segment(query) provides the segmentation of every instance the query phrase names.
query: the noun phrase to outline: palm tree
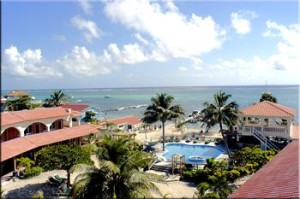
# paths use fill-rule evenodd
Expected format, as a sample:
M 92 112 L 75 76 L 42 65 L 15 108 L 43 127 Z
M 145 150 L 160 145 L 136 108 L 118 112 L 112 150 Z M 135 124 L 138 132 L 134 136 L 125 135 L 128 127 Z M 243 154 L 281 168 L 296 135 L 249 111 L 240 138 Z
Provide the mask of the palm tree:
M 144 116 L 142 119 L 143 122 L 149 124 L 154 123 L 161 120 L 162 124 L 163 144 L 163 152 L 165 149 L 165 124 L 168 120 L 172 120 L 173 118 L 177 118 L 181 115 L 185 115 L 183 109 L 180 105 L 176 105 L 172 106 L 171 105 L 174 99 L 173 96 L 169 96 L 164 93 L 160 93 L 162 94 L 157 94 L 156 97 L 152 97 L 151 100 L 152 104 L 147 107 L 145 113 L 144 111 Z
M 262 94 L 262 95 L 260 99 L 260 102 L 264 101 L 268 101 L 272 102 L 277 103 L 277 101 L 276 97 L 275 97 L 269 92 L 265 92 L 263 93 Z
M 238 104 L 235 102 L 229 102 L 227 105 L 227 101 L 231 96 L 232 95 L 228 95 L 223 92 L 219 91 L 221 92 L 214 94 L 214 103 L 205 102 L 204 105 L 204 109 L 200 112 L 203 117 L 200 122 L 203 122 L 202 127 L 205 126 L 207 130 L 216 125 L 217 124 L 219 124 L 220 131 L 222 135 L 228 155 L 229 156 L 230 154 L 227 142 L 227 137 L 224 132 L 223 125 L 227 125 L 226 126 L 231 129 L 233 126 L 237 124 L 238 120 L 238 115 L 239 111 L 238 108 Z
M 31 109 L 32 105 L 32 99 L 30 97 L 26 96 L 21 96 L 23 97 L 20 97 L 16 99 L 7 101 L 6 103 L 9 111 L 18 111 L 26 109 Z
M 71 193 L 74 198 L 115 198 L 119 199 L 126 198 L 147 198 L 151 197 L 150 190 L 158 190 L 158 188 L 150 181 L 151 179 L 162 180 L 159 176 L 143 172 L 143 170 L 148 168 L 153 161 L 153 156 L 150 154 L 142 151 L 142 147 L 136 143 L 133 139 L 128 137 L 118 138 L 107 134 L 104 138 L 97 142 L 98 150 L 96 153 L 100 163 L 99 167 L 84 165 L 76 165 L 70 170 L 75 171 L 83 168 L 86 171 L 76 177 Z
M 67 97 L 65 93 L 61 92 L 63 91 L 61 90 L 57 91 L 54 91 L 54 93 L 50 95 L 50 98 L 45 99 L 45 103 L 42 105 L 45 107 L 58 107 L 62 105 L 66 100 L 67 102 Z

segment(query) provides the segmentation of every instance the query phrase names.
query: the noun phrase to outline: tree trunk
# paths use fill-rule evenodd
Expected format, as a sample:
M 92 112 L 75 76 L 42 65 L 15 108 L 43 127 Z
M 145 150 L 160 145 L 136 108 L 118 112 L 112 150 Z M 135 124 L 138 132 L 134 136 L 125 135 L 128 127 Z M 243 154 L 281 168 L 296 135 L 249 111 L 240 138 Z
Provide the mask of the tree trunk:
M 162 135 L 163 139 L 163 151 L 165 151 L 165 122 L 162 122 L 162 131 L 163 137 Z
M 225 146 L 228 156 L 229 157 L 230 157 L 230 153 L 227 141 L 227 136 L 225 136 L 223 130 L 222 126 L 222 122 L 218 123 L 220 124 L 220 129 L 222 136 Z

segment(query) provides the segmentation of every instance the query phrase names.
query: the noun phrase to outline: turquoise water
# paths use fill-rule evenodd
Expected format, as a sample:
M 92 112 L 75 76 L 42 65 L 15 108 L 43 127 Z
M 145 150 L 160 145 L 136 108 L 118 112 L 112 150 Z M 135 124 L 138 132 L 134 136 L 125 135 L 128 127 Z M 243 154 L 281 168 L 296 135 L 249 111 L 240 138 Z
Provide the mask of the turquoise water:
M 195 164 L 201 164 L 206 162 L 206 159 L 210 158 L 214 158 L 218 156 L 224 152 L 222 149 L 214 146 L 205 145 L 193 144 L 173 143 L 171 144 L 167 144 L 166 147 L 166 151 L 168 152 L 163 155 L 165 157 L 169 160 L 171 160 L 173 154 L 181 154 L 185 155 L 185 161 L 186 163 Z M 199 156 L 203 158 L 203 160 L 195 161 L 193 159 L 193 161 L 189 159 L 189 156 Z
M 170 87 L 148 88 L 117 88 L 105 89 L 101 88 L 89 89 L 62 89 L 66 94 L 71 97 L 70 103 L 88 104 L 95 107 L 100 111 L 104 111 L 107 118 L 113 118 L 131 115 L 141 116 L 145 110 L 145 107 L 135 108 L 131 108 L 134 106 L 149 104 L 151 103 L 150 99 L 157 93 L 161 93 L 163 92 L 174 97 L 174 104 L 181 104 L 184 108 L 187 115 L 194 110 L 201 110 L 205 101 L 212 102 L 214 94 L 220 90 L 232 95 L 230 100 L 238 103 L 240 108 L 246 107 L 254 102 L 258 102 L 263 92 L 267 90 L 273 94 L 277 99 L 278 103 L 299 110 L 299 87 L 295 85 L 296 86 L 234 86 L 212 87 Z M 29 94 L 33 96 L 38 100 L 43 100 L 49 97 L 53 90 L 26 90 Z M 8 91 L 2 91 L 2 95 L 5 95 Z M 298 112 L 296 120 L 298 121 L 299 111 Z M 109 98 L 105 98 L 105 96 L 109 96 Z

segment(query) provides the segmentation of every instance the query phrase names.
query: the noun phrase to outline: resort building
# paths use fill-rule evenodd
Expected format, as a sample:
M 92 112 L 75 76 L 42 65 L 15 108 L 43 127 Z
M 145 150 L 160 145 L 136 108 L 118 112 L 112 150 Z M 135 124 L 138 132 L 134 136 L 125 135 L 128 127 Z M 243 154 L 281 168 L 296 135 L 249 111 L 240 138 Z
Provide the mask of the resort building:
M 258 140 L 263 148 L 276 148 L 276 146 L 273 146 L 271 140 L 276 140 L 281 139 L 285 140 L 289 142 L 292 137 L 293 129 L 296 128 L 294 123 L 294 119 L 296 114 L 296 110 L 279 104 L 267 101 L 263 101 L 244 108 L 240 110 L 241 114 L 240 114 L 239 118 L 241 122 L 237 129 L 237 141 L 241 140 L 248 137 L 254 137 Z
M 140 118 L 135 116 L 127 116 L 125 117 L 109 120 L 108 121 L 109 123 L 113 123 L 117 128 L 121 130 L 126 131 L 132 132 L 137 130 L 142 126 L 142 122 Z
M 92 133 L 97 133 L 98 129 L 92 125 L 80 125 L 80 119 L 81 113 L 77 111 L 73 111 L 72 109 L 65 109 L 61 107 L 57 107 L 53 108 L 38 108 L 31 110 L 14 111 L 4 112 L 1 113 L 1 166 L 2 164 L 1 175 L 2 175 L 16 169 L 16 158 L 26 154 L 32 154 L 33 150 L 38 150 L 40 147 L 63 142 L 80 142 L 83 137 Z
M 100 112 L 99 111 L 97 108 L 89 106 L 90 105 L 84 104 L 65 104 L 61 106 L 62 108 L 71 109 L 74 111 L 80 112 L 81 113 L 80 120 L 80 121 L 84 122 L 81 120 L 85 117 L 85 113 L 89 111 L 91 111 L 95 113 L 95 118 L 100 121 L 103 121 L 104 119 L 104 113 Z

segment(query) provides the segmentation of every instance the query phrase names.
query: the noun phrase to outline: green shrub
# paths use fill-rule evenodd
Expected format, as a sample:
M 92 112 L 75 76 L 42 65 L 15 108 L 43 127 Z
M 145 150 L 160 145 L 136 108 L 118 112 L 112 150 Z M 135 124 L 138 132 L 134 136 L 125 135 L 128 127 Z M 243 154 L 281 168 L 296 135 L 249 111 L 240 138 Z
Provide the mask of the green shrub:
M 41 190 L 36 191 L 34 194 L 33 194 L 31 198 L 34 199 L 44 199 L 44 192 Z
M 35 162 L 29 158 L 27 157 L 21 157 L 23 158 L 19 158 L 15 161 L 17 161 L 17 169 L 22 169 L 20 168 L 25 167 L 25 169 L 30 168 L 31 168 L 31 166 L 35 164 Z
M 40 167 L 33 167 L 31 168 L 25 169 L 24 176 L 26 178 L 35 177 L 33 176 L 37 176 L 44 170 Z
M 240 172 L 238 170 L 234 170 L 234 169 L 230 171 L 229 171 L 227 175 L 227 179 L 231 182 L 235 181 L 235 180 L 241 176 Z
M 77 145 L 55 145 L 51 146 L 45 147 L 38 151 L 35 155 L 36 164 L 44 169 L 45 171 L 58 169 L 69 170 L 73 165 L 80 164 L 84 164 L 93 165 L 93 161 L 90 158 L 90 153 L 86 150 L 84 150 L 81 146 Z
M 219 194 L 214 192 L 210 192 L 212 193 L 208 193 L 201 197 L 201 199 L 220 199 L 221 198 Z

